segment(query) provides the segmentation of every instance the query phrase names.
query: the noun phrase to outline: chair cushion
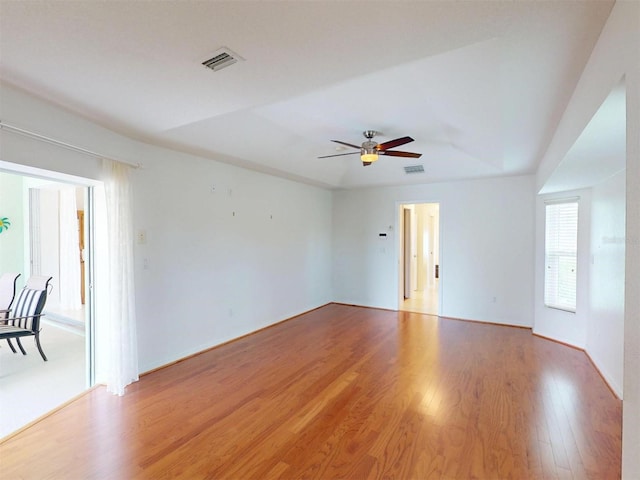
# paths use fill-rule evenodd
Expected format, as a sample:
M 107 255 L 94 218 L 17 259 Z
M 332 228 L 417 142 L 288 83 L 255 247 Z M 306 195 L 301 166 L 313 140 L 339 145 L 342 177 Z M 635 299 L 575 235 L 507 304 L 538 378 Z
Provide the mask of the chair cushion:
M 10 325 L 0 325 L 0 339 L 5 338 L 12 338 L 24 336 L 29 336 L 35 333 L 30 329 L 21 328 Z

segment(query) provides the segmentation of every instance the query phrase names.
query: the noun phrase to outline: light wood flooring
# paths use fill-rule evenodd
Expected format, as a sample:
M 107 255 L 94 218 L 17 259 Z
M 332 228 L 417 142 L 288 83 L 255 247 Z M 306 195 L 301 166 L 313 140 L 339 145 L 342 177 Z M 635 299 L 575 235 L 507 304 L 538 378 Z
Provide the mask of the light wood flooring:
M 412 313 L 385 311 L 332 304 L 145 376 L 122 397 L 113 396 L 98 388 L 0 445 L 1 478 L 120 479 L 140 478 L 283 479 L 311 478 L 374 479 L 508 479 L 614 479 L 620 477 L 621 443 L 621 402 L 614 397 L 583 352 L 532 335 L 530 330 L 459 321 Z

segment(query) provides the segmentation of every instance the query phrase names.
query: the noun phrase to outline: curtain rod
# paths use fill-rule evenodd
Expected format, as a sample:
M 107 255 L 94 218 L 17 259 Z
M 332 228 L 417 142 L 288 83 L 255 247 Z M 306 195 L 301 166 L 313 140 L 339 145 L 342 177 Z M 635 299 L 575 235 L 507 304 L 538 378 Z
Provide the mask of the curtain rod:
M 9 132 L 21 135 L 60 147 L 96 158 L 101 159 L 106 159 L 125 164 L 137 169 L 142 168 L 142 164 L 113 159 L 89 150 L 64 142 L 24 129 L 12 125 L 0 120 L 0 129 L 6 130 Z

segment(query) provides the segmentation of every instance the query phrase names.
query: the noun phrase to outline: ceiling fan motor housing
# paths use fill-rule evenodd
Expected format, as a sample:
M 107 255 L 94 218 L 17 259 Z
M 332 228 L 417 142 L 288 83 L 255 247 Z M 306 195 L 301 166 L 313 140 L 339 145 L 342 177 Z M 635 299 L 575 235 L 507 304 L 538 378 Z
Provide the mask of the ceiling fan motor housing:
M 370 140 L 363 143 L 362 146 L 361 150 L 361 154 L 372 154 L 377 153 L 377 148 L 375 148 L 379 145 L 375 142 Z

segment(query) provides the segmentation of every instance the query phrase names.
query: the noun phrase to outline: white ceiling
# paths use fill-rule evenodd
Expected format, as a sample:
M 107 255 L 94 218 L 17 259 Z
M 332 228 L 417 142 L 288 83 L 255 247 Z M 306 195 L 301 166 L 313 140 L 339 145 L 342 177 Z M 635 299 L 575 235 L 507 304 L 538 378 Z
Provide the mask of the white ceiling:
M 296 1 L 225 2 L 219 1 L 128 2 L 100 1 L 0 1 L 0 79 L 59 104 L 116 131 L 149 142 L 332 188 L 415 183 L 535 172 L 614 2 L 610 1 L 418 1 L 414 2 Z M 378 130 L 378 142 L 408 135 L 416 140 L 397 149 L 423 153 L 419 160 L 384 156 L 372 166 L 363 169 L 357 154 L 320 160 L 318 156 L 342 153 L 332 139 L 360 145 L 364 129 Z M 246 60 L 215 73 L 200 65 L 222 46 L 230 48 Z M 424 164 L 425 174 L 405 175 L 403 165 Z
M 590 187 L 599 183 L 626 169 L 626 91 L 624 82 L 620 82 L 610 93 L 556 169 L 549 178 L 539 193 L 550 193 Z

